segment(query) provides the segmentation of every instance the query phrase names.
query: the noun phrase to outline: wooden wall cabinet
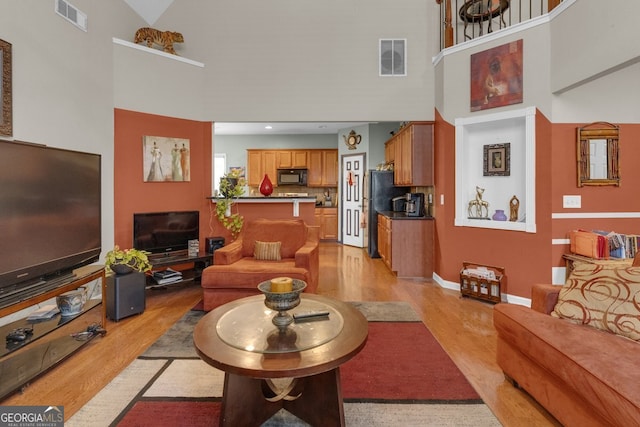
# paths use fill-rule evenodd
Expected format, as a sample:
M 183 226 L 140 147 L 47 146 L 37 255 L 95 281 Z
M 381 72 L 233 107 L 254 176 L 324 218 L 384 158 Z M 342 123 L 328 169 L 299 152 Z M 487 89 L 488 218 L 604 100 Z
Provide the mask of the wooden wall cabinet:
M 307 150 L 284 150 L 280 151 L 277 151 L 277 168 L 307 168 L 308 164 L 307 160 L 308 154 Z
M 268 175 L 274 187 L 277 187 L 277 152 L 273 150 L 247 150 L 248 154 L 247 155 L 247 182 L 249 186 L 259 186 L 266 173 Z
M 392 146 L 394 151 L 394 183 L 397 185 L 408 186 L 430 186 L 434 184 L 433 128 L 433 122 L 411 122 L 403 128 L 387 142 L 387 145 Z M 385 154 L 387 157 L 386 150 L 385 145 Z
M 320 225 L 320 239 L 325 240 L 338 240 L 338 216 L 337 207 L 335 208 L 315 208 L 315 215 L 316 225 Z
M 247 182 L 249 186 L 259 186 L 265 174 L 268 174 L 275 188 L 277 184 L 277 169 L 285 168 L 304 168 L 308 169 L 307 186 L 312 187 L 337 187 L 338 179 L 338 149 L 288 150 L 273 150 L 247 149 Z
M 390 139 L 392 140 L 388 140 L 385 144 L 385 163 L 389 164 L 390 163 L 394 163 L 395 161 L 395 139 Z
M 434 220 L 410 220 L 406 219 L 394 220 L 382 215 L 378 215 L 378 251 L 382 259 L 389 269 L 400 277 L 431 278 L 433 274 L 434 244 Z
M 308 170 L 307 185 L 310 187 L 337 187 L 338 179 L 338 150 L 334 149 L 328 150 L 310 150 L 308 153 Z

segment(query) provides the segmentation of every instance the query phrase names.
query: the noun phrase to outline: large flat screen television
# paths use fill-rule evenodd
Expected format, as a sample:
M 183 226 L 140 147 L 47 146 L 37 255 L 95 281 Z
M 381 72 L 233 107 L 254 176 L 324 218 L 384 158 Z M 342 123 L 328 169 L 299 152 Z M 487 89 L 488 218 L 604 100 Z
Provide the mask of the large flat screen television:
M 0 141 L 0 307 L 5 307 L 63 285 L 60 281 L 72 276 L 72 270 L 97 261 L 101 252 L 101 155 L 12 141 Z
M 136 249 L 145 250 L 154 254 L 170 254 L 188 250 L 188 240 L 199 239 L 199 211 L 176 211 L 172 212 L 134 213 L 133 222 L 133 245 Z

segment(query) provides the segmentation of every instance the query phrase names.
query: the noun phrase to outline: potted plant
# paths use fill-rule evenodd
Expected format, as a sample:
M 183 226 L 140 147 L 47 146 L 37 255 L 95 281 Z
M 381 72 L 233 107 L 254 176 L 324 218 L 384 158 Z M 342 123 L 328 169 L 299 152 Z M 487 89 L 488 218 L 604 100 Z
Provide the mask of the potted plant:
M 147 255 L 150 252 L 134 249 L 136 248 L 126 249 L 120 249 L 118 245 L 117 245 L 105 255 L 105 264 L 107 269 L 117 274 L 126 274 L 134 270 L 141 272 L 146 272 L 151 270 L 152 266 Z
M 216 200 L 216 214 L 219 221 L 223 226 L 231 232 L 234 241 L 242 228 L 244 219 L 238 212 L 231 212 L 235 200 L 244 194 L 244 189 L 245 181 L 237 172 L 233 171 L 224 175 L 220 180 L 220 195 Z

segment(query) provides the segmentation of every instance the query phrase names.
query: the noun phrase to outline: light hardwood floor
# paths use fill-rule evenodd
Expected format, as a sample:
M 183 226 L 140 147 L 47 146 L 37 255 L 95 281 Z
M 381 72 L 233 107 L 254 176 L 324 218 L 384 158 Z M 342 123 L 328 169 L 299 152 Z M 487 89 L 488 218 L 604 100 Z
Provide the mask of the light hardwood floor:
M 411 305 L 504 426 L 559 426 L 557 422 L 528 395 L 507 383 L 495 361 L 496 335 L 492 322 L 492 304 L 460 297 L 459 292 L 445 289 L 430 281 L 399 279 L 392 275 L 380 259 L 370 259 L 364 250 L 335 243 L 320 243 L 320 275 L 319 294 L 347 301 L 406 301 Z M 144 313 L 115 322 L 108 321 L 106 336 L 93 339 L 80 351 L 17 393 L 0 402 L 1 405 L 64 405 L 66 420 L 71 416 L 200 300 L 200 287 L 195 285 L 158 290 L 147 290 L 147 307 Z M 53 337 L 83 330 L 89 323 L 101 321 L 99 307 L 50 335 Z

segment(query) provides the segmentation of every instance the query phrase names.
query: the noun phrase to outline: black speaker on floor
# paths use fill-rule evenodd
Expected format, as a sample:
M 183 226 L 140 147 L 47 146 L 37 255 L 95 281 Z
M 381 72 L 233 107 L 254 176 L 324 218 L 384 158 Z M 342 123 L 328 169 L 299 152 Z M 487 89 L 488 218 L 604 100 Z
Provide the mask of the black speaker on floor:
M 223 237 L 207 237 L 205 241 L 205 249 L 207 253 L 212 254 L 214 253 L 214 251 L 224 246 L 225 240 Z
M 123 318 L 136 314 L 142 313 L 145 309 L 145 297 L 146 277 L 144 273 L 138 272 L 130 272 L 132 273 L 121 275 L 111 275 L 107 277 L 106 284 L 106 307 L 107 315 L 111 320 L 118 321 Z

